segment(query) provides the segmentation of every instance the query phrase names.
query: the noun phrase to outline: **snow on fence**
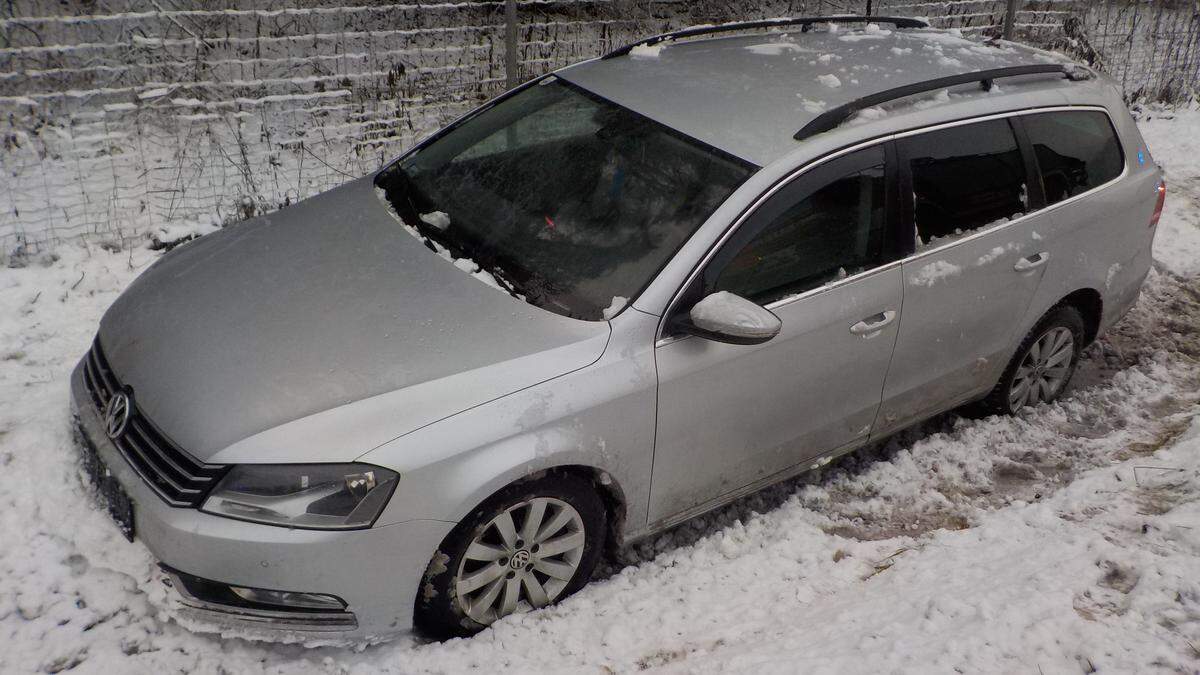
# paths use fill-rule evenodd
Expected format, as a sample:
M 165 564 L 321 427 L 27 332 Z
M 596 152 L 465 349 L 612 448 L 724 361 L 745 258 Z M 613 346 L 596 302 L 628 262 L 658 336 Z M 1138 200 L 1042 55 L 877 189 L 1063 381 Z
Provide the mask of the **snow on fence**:
M 149 236 L 169 239 L 279 208 L 372 170 L 442 124 L 505 88 L 505 2 L 501 1 L 383 2 L 348 0 L 112 0 L 103 4 L 10 0 L 0 10 L 0 170 L 0 260 L 16 261 L 55 242 L 82 237 L 114 248 Z M 692 24 L 776 16 L 865 11 L 929 17 L 935 25 L 995 34 L 1005 15 L 1005 0 L 875 0 L 760 1 L 731 4 L 702 0 L 518 0 L 517 79 L 522 80 L 599 53 L 640 36 Z M 1196 19 L 1182 3 L 1047 1 L 1022 3 L 1014 22 L 1020 38 L 1088 54 L 1090 49 L 1133 95 L 1183 97 L 1196 83 Z

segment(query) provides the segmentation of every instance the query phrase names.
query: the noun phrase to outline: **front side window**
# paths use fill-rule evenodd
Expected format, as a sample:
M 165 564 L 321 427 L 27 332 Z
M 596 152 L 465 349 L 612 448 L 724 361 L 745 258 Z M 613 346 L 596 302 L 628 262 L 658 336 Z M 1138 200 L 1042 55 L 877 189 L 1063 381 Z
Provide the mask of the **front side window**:
M 933 131 L 902 139 L 901 143 L 911 171 L 918 249 L 983 227 L 1004 222 L 1027 211 L 1026 169 L 1014 135 L 1007 120 L 992 120 Z
M 766 201 L 741 227 L 738 234 L 714 260 L 706 274 L 705 292 L 728 291 L 762 304 L 767 304 L 882 264 L 886 257 L 885 177 L 883 150 L 876 146 L 830 162 L 797 179 Z
M 1022 117 L 1023 123 L 1036 157 L 1048 204 L 1053 204 L 1101 185 L 1119 176 L 1123 169 L 1124 160 L 1120 146 L 1107 114 L 1097 111 L 1065 111 L 1034 114 Z
M 515 293 L 550 311 L 577 318 L 597 321 L 636 296 L 696 229 L 757 167 L 682 135 L 658 123 L 553 77 L 527 88 L 477 114 L 382 172 L 376 181 L 403 220 L 458 256 L 472 259 Z

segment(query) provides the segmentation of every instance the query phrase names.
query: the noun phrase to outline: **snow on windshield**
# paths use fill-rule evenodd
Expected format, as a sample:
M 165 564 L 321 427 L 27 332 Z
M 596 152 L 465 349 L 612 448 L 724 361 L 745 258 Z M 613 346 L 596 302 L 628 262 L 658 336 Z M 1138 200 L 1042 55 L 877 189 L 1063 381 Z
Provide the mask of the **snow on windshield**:
M 673 253 L 755 168 L 751 165 L 672 132 L 663 125 L 606 100 L 585 95 L 563 80 L 522 89 L 479 113 L 386 168 L 375 180 L 400 220 L 437 243 L 444 257 L 470 257 L 480 268 L 475 274 L 491 273 L 502 287 L 510 288 L 543 309 L 574 318 L 599 322 L 614 297 L 634 298 Z
M 465 257 L 456 257 L 445 247 L 420 233 L 416 228 L 403 221 L 392 206 L 386 196 L 386 190 L 376 186 L 375 193 L 390 216 L 407 232 L 427 246 L 433 247 L 437 255 L 453 264 L 459 269 L 469 274 L 474 278 L 494 288 L 511 294 L 520 299 L 525 300 L 524 296 L 517 293 L 512 293 L 503 287 L 492 274 L 482 269 L 478 263 Z M 435 212 L 421 215 L 422 220 L 439 229 L 445 229 L 449 224 L 449 219 L 444 212 Z M 439 227 L 435 222 L 431 222 L 425 216 L 432 216 L 431 220 L 446 223 Z
M 444 230 L 450 225 L 451 221 L 449 215 L 441 211 L 433 211 L 435 212 L 419 214 L 419 218 L 424 222 L 439 230 Z

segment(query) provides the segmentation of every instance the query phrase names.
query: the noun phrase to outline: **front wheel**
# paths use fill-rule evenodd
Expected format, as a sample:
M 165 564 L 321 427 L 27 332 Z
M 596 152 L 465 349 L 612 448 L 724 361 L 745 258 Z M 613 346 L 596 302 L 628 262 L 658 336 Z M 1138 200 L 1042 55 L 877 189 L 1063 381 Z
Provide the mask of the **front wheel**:
M 989 412 L 1013 414 L 1025 407 L 1054 401 L 1064 392 L 1077 367 L 1084 344 L 1084 323 L 1077 309 L 1068 306 L 1060 306 L 1051 310 L 1024 339 L 999 382 L 982 404 Z
M 573 475 L 550 473 L 540 478 L 508 486 L 482 504 L 449 535 L 427 569 L 415 609 L 417 626 L 432 637 L 445 638 L 472 634 L 519 609 L 537 609 L 565 598 L 588 582 L 603 550 L 606 516 L 604 506 L 591 483 Z

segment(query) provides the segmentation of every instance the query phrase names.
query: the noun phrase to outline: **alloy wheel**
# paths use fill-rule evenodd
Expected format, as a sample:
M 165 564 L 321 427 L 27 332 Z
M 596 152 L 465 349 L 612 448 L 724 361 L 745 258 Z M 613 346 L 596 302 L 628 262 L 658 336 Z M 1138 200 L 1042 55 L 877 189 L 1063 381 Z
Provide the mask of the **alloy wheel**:
M 533 608 L 546 606 L 562 594 L 574 576 L 583 557 L 586 541 L 583 520 L 575 508 L 566 502 L 555 498 L 539 497 L 523 501 L 507 508 L 488 523 L 467 547 L 454 580 L 459 604 L 468 617 L 480 624 L 489 624 L 513 612 L 523 603 Z
M 1074 336 L 1069 328 L 1059 326 L 1048 331 L 1035 341 L 1015 372 L 1009 391 L 1009 403 L 1011 410 L 1016 411 L 1026 406 L 1050 401 L 1060 394 L 1070 376 L 1075 356 Z

